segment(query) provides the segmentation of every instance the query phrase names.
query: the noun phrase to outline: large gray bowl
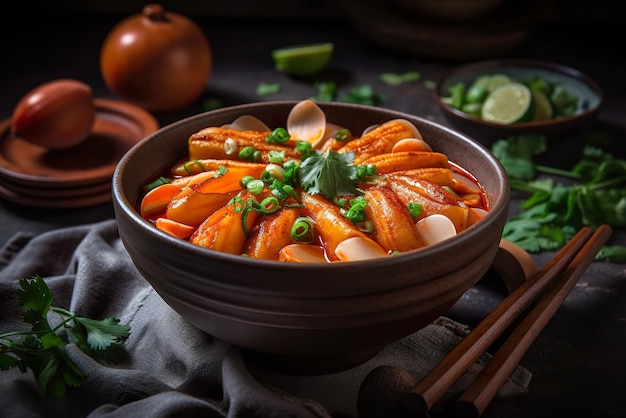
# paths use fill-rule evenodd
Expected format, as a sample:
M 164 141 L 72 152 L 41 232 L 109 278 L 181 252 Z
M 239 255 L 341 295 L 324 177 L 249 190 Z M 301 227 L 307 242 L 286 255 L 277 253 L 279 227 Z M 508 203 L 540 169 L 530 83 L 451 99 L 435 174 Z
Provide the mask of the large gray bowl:
M 449 158 L 474 174 L 485 189 L 491 211 L 483 220 L 453 238 L 422 250 L 368 261 L 319 265 L 278 262 L 254 259 L 208 250 L 163 233 L 141 217 L 135 206 L 141 188 L 187 153 L 187 140 L 191 134 L 207 126 L 225 124 L 244 114 L 254 115 L 273 127 L 285 126 L 287 113 L 297 103 L 284 101 L 241 105 L 200 114 L 163 127 L 134 146 L 120 161 L 113 176 L 113 204 L 121 238 L 137 269 L 171 307 L 192 324 L 218 338 L 239 346 L 274 367 L 297 373 L 322 373 L 342 370 L 358 365 L 375 355 L 385 345 L 420 329 L 448 310 L 465 292 L 479 281 L 494 259 L 508 213 L 509 185 L 505 172 L 499 162 L 485 147 L 459 133 L 419 117 L 380 108 L 341 103 L 319 103 L 329 121 L 346 126 L 356 134 L 371 125 L 402 117 L 414 123 L 434 149 L 447 154 Z

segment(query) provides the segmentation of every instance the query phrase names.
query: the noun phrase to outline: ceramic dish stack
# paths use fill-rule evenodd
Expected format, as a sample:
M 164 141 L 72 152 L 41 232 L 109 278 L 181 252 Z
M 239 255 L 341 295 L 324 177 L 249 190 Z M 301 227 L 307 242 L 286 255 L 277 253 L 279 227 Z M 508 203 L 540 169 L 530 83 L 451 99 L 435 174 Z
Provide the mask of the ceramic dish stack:
M 125 152 L 137 142 L 158 129 L 158 124 L 154 117 L 142 109 L 128 103 L 104 99 L 96 99 L 96 118 L 91 135 L 83 142 L 71 148 L 59 150 L 49 150 L 32 144 L 11 134 L 11 120 L 6 120 L 0 123 L 0 198 L 22 205 L 53 208 L 85 207 L 108 202 L 111 198 L 111 178 L 116 165 Z

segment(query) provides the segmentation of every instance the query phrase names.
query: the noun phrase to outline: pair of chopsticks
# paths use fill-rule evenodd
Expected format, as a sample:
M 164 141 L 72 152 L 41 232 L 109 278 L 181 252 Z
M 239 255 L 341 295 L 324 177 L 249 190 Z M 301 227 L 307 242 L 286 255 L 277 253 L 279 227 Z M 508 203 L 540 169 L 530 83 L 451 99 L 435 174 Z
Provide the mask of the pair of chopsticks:
M 592 234 L 590 227 L 583 227 L 561 250 L 530 278 L 507 296 L 439 363 L 419 382 L 406 397 L 405 407 L 415 416 L 426 416 L 428 411 L 465 372 L 512 323 L 533 303 L 535 304 L 513 329 L 494 355 L 472 383 L 466 388 L 457 401 L 456 412 L 459 417 L 480 417 L 529 347 L 558 309 L 576 283 L 593 261 L 597 253 L 610 237 L 612 230 L 608 225 L 602 225 Z

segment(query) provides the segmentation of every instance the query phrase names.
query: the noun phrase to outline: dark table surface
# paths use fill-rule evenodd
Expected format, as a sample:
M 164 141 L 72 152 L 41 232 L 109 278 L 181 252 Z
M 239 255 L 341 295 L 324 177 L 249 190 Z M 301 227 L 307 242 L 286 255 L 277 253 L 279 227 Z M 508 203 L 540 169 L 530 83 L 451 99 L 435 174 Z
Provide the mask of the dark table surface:
M 330 18 L 244 19 L 203 15 L 195 19 L 206 33 L 212 48 L 214 67 L 203 99 L 183 110 L 154 115 L 162 126 L 204 110 L 202 100 L 208 98 L 219 99 L 224 105 L 283 99 L 298 100 L 314 96 L 313 80 L 291 78 L 275 70 L 269 54 L 272 49 L 286 45 L 328 41 L 335 43 L 336 51 L 328 70 L 315 79 L 336 81 L 341 93 L 368 83 L 387 98 L 381 106 L 422 116 L 447 125 L 447 121 L 436 106 L 432 92 L 423 81 L 434 81 L 461 61 L 400 53 L 374 44 L 338 14 Z M 509 417 L 554 417 L 571 416 L 626 417 L 626 359 L 626 272 L 623 265 L 597 262 L 592 265 L 521 361 L 533 374 L 528 396 L 502 401 Z M 91 85 L 97 97 L 114 98 L 104 84 L 99 67 L 99 50 L 108 32 L 123 16 L 112 14 L 39 13 L 28 15 L 19 11 L 1 13 L 0 40 L 3 60 L 0 81 L 0 119 L 9 118 L 17 101 L 33 87 L 55 78 L 76 78 Z M 626 67 L 622 46 L 618 41 L 622 27 L 610 20 L 590 23 L 544 21 L 529 27 L 528 37 L 520 46 L 499 55 L 548 60 L 576 68 L 596 80 L 606 95 L 596 126 L 623 141 L 626 130 Z M 39 232 L 113 218 L 112 204 L 107 203 L 91 207 L 60 209 L 34 208 L 0 200 L 0 245 L 18 231 Z M 469 292 L 459 303 L 459 307 L 475 319 L 481 317 L 497 297 L 478 288 Z M 563 164 L 579 155 L 579 137 L 575 136 L 550 145 L 549 154 L 555 164 Z M 402 73 L 420 71 L 421 81 L 396 87 L 384 84 L 378 79 L 381 72 Z M 257 96 L 256 87 L 261 83 L 280 83 L 280 92 L 269 96 Z M 611 243 L 626 244 L 625 231 L 614 231 Z M 551 253 L 533 255 L 538 266 L 544 265 Z M 521 200 L 514 196 L 511 207 L 514 212 Z M 498 409 L 486 410 L 484 417 Z M 623 144 L 616 147 L 623 153 Z

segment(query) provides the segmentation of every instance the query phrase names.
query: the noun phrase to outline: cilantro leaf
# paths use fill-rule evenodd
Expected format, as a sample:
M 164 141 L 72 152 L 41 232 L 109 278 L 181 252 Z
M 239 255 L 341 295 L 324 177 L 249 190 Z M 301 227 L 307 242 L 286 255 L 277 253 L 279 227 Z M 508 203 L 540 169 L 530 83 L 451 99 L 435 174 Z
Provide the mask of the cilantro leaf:
M 528 181 L 534 179 L 536 172 L 535 165 L 533 161 L 534 156 L 545 151 L 546 147 L 546 141 L 544 136 L 535 134 L 524 134 L 526 135 L 513 136 L 496 141 L 492 146 L 492 153 L 497 157 L 504 167 L 510 177 L 517 179 Z
M 71 362 L 62 349 L 68 342 L 55 332 L 62 328 L 66 330 L 69 340 L 88 354 L 93 350 L 105 350 L 114 345 L 121 345 L 129 334 L 130 326 L 120 325 L 118 319 L 110 318 L 100 321 L 76 316 L 63 308 L 52 306 L 53 297 L 52 293 L 40 275 L 20 279 L 20 287 L 17 291 L 17 299 L 21 306 L 24 321 L 31 326 L 29 331 L 16 331 L 0 334 L 0 370 L 8 370 L 16 367 L 23 373 L 30 369 L 43 393 L 54 398 L 62 397 L 67 392 L 67 386 L 79 386 L 84 376 L 83 372 Z M 52 329 L 46 317 L 50 311 L 59 314 L 63 320 L 61 324 Z
M 375 106 L 382 104 L 386 100 L 386 96 L 381 93 L 375 92 L 372 86 L 368 84 L 363 85 L 359 86 L 352 89 L 344 96 L 343 101 L 349 103 L 362 104 L 366 105 Z
M 312 155 L 305 159 L 300 165 L 299 172 L 301 185 L 308 193 L 315 194 L 320 194 L 330 200 L 341 195 L 353 195 L 357 194 L 357 181 L 356 179 L 357 169 L 353 162 L 354 158 L 354 154 L 350 152 L 346 153 L 339 153 L 329 149 L 325 154 L 319 152 Z
M 81 317 L 74 317 L 75 322 L 76 321 L 85 329 L 87 336 L 86 340 L 90 348 L 94 350 L 104 350 L 112 345 L 121 345 L 129 335 L 130 327 L 128 326 L 119 324 L 119 319 L 115 318 L 107 318 L 103 320 L 97 320 Z
M 508 137 L 495 142 L 492 146 L 492 152 L 502 163 L 509 176 L 511 188 L 531 193 L 520 205 L 522 213 L 508 220 L 503 232 L 503 238 L 510 240 L 530 252 L 540 252 L 546 250 L 554 250 L 562 246 L 573 236 L 575 231 L 586 225 L 594 229 L 604 224 L 614 227 L 626 227 L 626 161 L 615 158 L 610 154 L 596 147 L 588 145 L 583 148 L 582 157 L 570 170 L 535 164 L 534 157 L 546 150 L 545 140 L 542 136 L 526 134 Z M 626 262 L 626 257 L 622 257 L 622 251 L 613 249 L 598 257 L 615 262 Z M 538 174 L 550 174 L 554 178 L 539 178 Z M 557 177 L 563 177 L 567 181 L 559 182 Z M 626 247 L 621 247 L 625 253 Z
M 41 323 L 46 321 L 46 316 L 50 308 L 52 301 L 52 294 L 44 281 L 36 277 L 25 279 L 20 281 L 20 287 L 17 292 L 18 301 L 22 307 L 22 315 L 25 322 L 31 325 L 39 327 Z
M 380 80 L 385 83 L 392 86 L 396 86 L 405 83 L 413 81 L 418 81 L 422 75 L 416 71 L 410 71 L 402 74 L 388 73 L 384 73 L 380 74 Z

